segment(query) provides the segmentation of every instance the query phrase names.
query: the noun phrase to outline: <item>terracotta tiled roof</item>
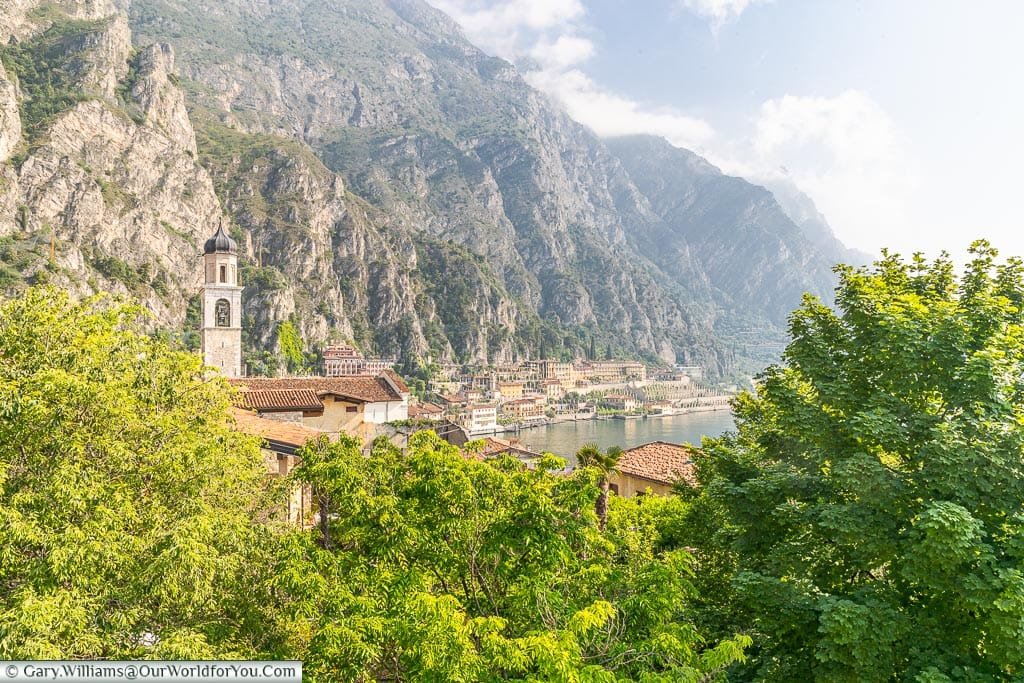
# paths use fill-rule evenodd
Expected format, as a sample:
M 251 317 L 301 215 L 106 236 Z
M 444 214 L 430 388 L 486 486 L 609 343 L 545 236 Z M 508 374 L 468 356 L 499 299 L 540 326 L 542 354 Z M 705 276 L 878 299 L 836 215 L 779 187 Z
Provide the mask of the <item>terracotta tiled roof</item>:
M 542 454 L 527 449 L 518 442 L 514 443 L 507 440 L 501 439 L 494 437 L 488 436 L 483 438 L 484 446 L 481 453 L 486 457 L 493 457 L 505 453 L 509 453 L 515 456 L 540 457 Z
M 297 390 L 248 390 L 239 392 L 239 401 L 240 407 L 262 411 L 276 410 L 307 411 L 323 411 L 323 403 L 314 391 L 305 389 Z
M 415 405 L 410 405 L 408 411 L 410 418 L 413 418 L 427 416 L 437 416 L 443 413 L 443 409 L 441 407 L 431 403 L 420 403 Z
M 693 486 L 696 482 L 692 457 L 692 451 L 687 447 L 662 441 L 656 441 L 627 450 L 620 459 L 617 468 L 621 473 L 638 477 L 654 482 L 671 485 L 682 479 Z
M 383 374 L 388 376 L 395 385 L 399 392 L 404 393 L 409 393 L 410 389 L 402 378 L 394 370 L 388 369 L 384 369 Z
M 254 436 L 258 436 L 268 441 L 297 448 L 325 433 L 305 427 L 300 424 L 262 418 L 251 412 L 236 408 L 232 411 L 238 431 Z
M 500 439 L 492 437 L 486 437 L 482 440 L 484 441 L 484 446 L 482 450 L 482 455 L 487 456 L 493 456 L 510 450 L 511 446 L 510 442 Z
M 340 377 L 265 378 L 245 378 L 232 380 L 232 384 L 245 391 L 313 391 L 317 396 L 330 395 L 339 396 L 359 402 L 374 402 L 399 401 L 403 398 L 383 377 L 361 376 L 344 376 Z

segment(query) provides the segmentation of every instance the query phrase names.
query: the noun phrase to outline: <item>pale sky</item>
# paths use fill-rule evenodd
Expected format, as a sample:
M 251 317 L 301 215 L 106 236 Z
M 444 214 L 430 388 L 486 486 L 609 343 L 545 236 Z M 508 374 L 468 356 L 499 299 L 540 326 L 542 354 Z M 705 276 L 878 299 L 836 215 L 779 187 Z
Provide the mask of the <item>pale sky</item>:
M 755 179 L 786 173 L 812 198 L 846 245 L 875 254 L 884 246 L 906 254 L 920 250 L 932 255 L 943 249 L 960 256 L 973 239 L 986 236 L 1005 256 L 1024 254 L 1024 1 L 999 0 L 427 0 L 454 17 L 477 46 L 517 63 L 529 82 L 562 103 L 570 115 L 602 135 L 651 132 L 704 155 L 724 171 Z

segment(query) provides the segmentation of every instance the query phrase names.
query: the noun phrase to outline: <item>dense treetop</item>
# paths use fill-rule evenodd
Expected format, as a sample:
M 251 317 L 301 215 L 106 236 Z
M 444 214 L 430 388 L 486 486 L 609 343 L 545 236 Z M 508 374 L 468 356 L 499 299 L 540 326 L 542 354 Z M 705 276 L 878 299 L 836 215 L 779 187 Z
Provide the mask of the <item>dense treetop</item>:
M 1024 672 L 1024 416 L 1024 269 L 1017 258 L 995 266 L 995 251 L 983 242 L 972 247 L 973 259 L 959 279 L 949 259 L 904 261 L 888 254 L 873 270 L 842 269 L 835 311 L 809 298 L 794 315 L 784 364 L 765 373 L 756 392 L 737 403 L 738 434 L 706 443 L 708 454 L 699 464 L 704 490 L 691 511 L 692 526 L 686 529 L 709 579 L 702 588 L 708 624 L 742 623 L 754 627 L 755 654 L 743 676 L 764 680 L 1017 680 Z

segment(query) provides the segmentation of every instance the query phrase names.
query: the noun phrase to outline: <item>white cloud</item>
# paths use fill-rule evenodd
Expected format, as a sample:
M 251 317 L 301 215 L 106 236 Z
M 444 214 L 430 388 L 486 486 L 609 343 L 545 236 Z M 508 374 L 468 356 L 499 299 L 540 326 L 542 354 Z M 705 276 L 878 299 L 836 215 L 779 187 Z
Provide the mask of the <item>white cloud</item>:
M 712 32 L 716 34 L 728 22 L 739 17 L 749 6 L 760 3 L 769 2 L 773 0 L 678 0 L 678 4 L 683 8 L 693 13 L 706 18 L 710 20 Z
M 849 90 L 833 97 L 787 95 L 764 102 L 757 115 L 749 144 L 730 150 L 729 156 L 742 159 L 739 163 L 724 162 L 725 169 L 757 178 L 778 175 L 780 166 L 810 196 L 841 235 L 854 244 L 863 246 L 889 244 L 897 248 L 906 247 L 892 242 L 893 236 L 905 231 L 911 199 L 920 182 L 920 174 L 903 136 L 887 113 L 865 91 Z
M 592 41 L 572 35 L 562 35 L 553 41 L 541 40 L 530 50 L 529 56 L 544 68 L 561 70 L 566 69 L 589 59 L 595 53 L 595 47 Z
M 562 71 L 553 69 L 532 72 L 524 75 L 528 82 L 535 87 L 549 94 L 561 103 L 571 117 L 587 125 L 599 135 L 607 137 L 643 133 L 663 136 L 674 144 L 692 149 L 703 150 L 715 137 L 714 129 L 705 121 L 666 109 L 645 106 L 630 99 L 609 92 L 601 88 L 582 72 L 577 69 Z
M 571 116 L 603 136 L 646 133 L 664 136 L 675 144 L 700 149 L 715 136 L 712 127 L 705 121 L 660 107 L 646 105 L 602 88 L 577 68 L 595 53 L 595 43 L 586 37 L 585 10 L 578 0 L 429 0 L 437 7 L 452 16 L 463 28 L 469 38 L 482 49 L 520 64 L 529 83 L 560 102 Z
M 538 40 L 538 34 L 553 30 L 558 31 L 571 27 L 572 23 L 583 16 L 585 11 L 580 0 L 506 0 L 502 1 L 472 0 L 427 0 L 432 4 L 456 20 L 472 41 L 483 49 L 513 61 L 529 53 L 531 45 Z

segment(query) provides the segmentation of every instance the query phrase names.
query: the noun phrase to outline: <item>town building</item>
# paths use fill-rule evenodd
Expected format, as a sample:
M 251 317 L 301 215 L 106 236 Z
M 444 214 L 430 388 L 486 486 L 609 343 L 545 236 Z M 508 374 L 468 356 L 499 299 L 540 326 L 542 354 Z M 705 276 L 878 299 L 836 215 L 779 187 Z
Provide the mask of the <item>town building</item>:
M 529 361 L 527 365 L 538 373 L 540 380 L 555 380 L 568 389 L 575 387 L 577 382 L 578 376 L 574 364 L 570 362 L 563 362 L 551 360 L 541 360 L 537 361 Z
M 445 412 L 444 408 L 434 403 L 426 402 L 418 402 L 409 406 L 408 413 L 410 419 L 418 420 L 439 421 L 443 419 Z
M 616 470 L 609 476 L 610 490 L 623 497 L 631 497 L 648 493 L 667 495 L 671 493 L 673 486 L 681 482 L 692 486 L 696 485 L 692 450 L 686 446 L 662 441 L 656 441 L 627 450 L 620 458 Z
M 330 434 L 349 433 L 368 441 L 384 432 L 382 424 L 409 419 L 409 388 L 394 371 L 389 370 L 375 377 L 363 376 L 276 378 L 248 378 L 231 380 L 239 390 L 238 400 L 241 407 L 255 411 L 259 416 L 279 421 L 292 422 Z
M 484 444 L 480 454 L 486 459 L 494 458 L 504 455 L 511 455 L 530 466 L 542 457 L 542 453 L 537 452 L 522 444 L 519 440 L 514 438 L 509 440 L 501 439 L 496 437 L 488 436 L 483 439 Z
M 559 381 L 551 379 L 540 380 L 539 387 L 540 392 L 550 401 L 557 401 L 564 397 L 567 392 L 564 386 Z
M 241 323 L 242 319 L 241 300 L 242 287 L 238 283 L 237 254 L 237 244 L 220 226 L 216 232 L 204 245 L 204 282 L 201 292 L 200 344 L 205 365 L 217 368 L 228 378 L 242 377 L 242 360 Z
M 576 376 L 589 380 L 594 383 L 607 383 L 621 381 L 646 381 L 646 368 L 643 363 L 631 361 L 592 361 L 585 363 L 581 363 L 575 368 Z
M 500 398 L 505 400 L 522 398 L 524 394 L 524 384 L 519 382 L 497 382 L 497 393 L 500 397 Z
M 469 404 L 459 418 L 459 424 L 470 437 L 477 434 L 495 433 L 498 429 L 497 420 L 497 406 L 492 404 Z
M 299 424 L 278 421 L 259 417 L 256 413 L 236 408 L 233 412 L 235 427 L 239 432 L 260 438 L 261 448 L 268 475 L 274 478 L 283 478 L 288 476 L 300 461 L 297 451 L 306 444 L 322 436 L 322 432 L 304 427 Z M 310 487 L 305 484 L 296 484 L 289 493 L 283 512 L 288 523 L 304 528 L 308 527 L 312 521 L 312 497 Z
M 629 412 L 636 410 L 638 404 L 635 398 L 628 394 L 609 394 L 603 397 L 601 401 L 602 406 L 608 409 Z
M 354 347 L 348 345 L 340 344 L 326 347 L 323 351 L 323 361 L 324 375 L 329 377 L 369 375 L 373 376 L 378 375 L 394 366 L 394 360 L 368 359 Z
M 501 405 L 501 411 L 503 417 L 516 422 L 534 422 L 544 420 L 545 418 L 546 400 L 542 397 L 527 397 L 506 402 Z

